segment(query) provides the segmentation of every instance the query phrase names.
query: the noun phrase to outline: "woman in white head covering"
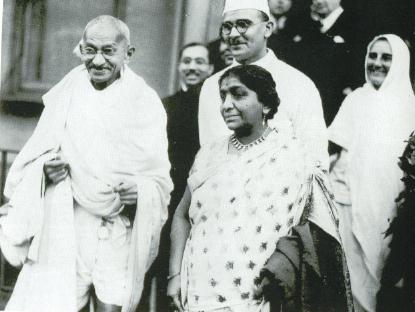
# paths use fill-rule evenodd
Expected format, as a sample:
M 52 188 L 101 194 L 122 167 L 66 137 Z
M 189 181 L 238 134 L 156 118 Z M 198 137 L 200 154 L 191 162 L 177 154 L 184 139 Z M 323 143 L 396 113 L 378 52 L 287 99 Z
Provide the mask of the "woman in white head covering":
M 398 165 L 398 159 L 405 147 L 405 141 L 415 126 L 415 99 L 409 77 L 409 68 L 410 60 L 409 51 L 402 39 L 395 35 L 382 35 L 375 38 L 368 46 L 365 65 L 366 82 L 364 86 L 356 90 L 346 98 L 329 130 L 329 140 L 343 148 L 332 164 L 331 178 L 336 199 L 339 205 L 340 227 L 351 277 L 352 289 L 357 309 L 365 311 L 375 311 L 375 299 L 385 259 L 389 251 L 388 245 L 389 240 L 385 239 L 385 233 L 396 212 L 395 200 L 402 189 L 402 172 Z

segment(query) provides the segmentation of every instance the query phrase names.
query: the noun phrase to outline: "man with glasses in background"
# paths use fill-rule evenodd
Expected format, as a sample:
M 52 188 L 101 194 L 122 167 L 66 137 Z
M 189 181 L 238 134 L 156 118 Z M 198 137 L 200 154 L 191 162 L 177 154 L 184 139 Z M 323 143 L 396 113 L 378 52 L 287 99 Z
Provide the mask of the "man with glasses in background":
M 11 265 L 24 265 L 6 309 L 15 311 L 72 312 L 80 310 L 87 306 L 93 288 L 95 295 L 95 312 L 134 312 L 140 299 L 145 274 L 157 254 L 160 231 L 167 218 L 167 207 L 171 185 L 167 150 L 166 115 L 160 100 L 155 92 L 126 65 L 135 49 L 130 45 L 130 34 L 127 25 L 112 16 L 99 16 L 87 24 L 80 42 L 74 51 L 83 63 L 69 73 L 43 97 L 45 108 L 34 133 L 14 162 L 6 182 L 5 195 L 10 200 L 0 220 L 0 243 L 2 251 Z
M 254 64 L 262 67 L 271 73 L 276 83 L 276 88 L 281 100 L 279 111 L 274 119 L 277 125 L 279 114 L 287 114 L 292 124 L 296 136 L 302 143 L 312 165 L 321 165 L 326 169 L 328 165 L 327 142 L 327 133 L 324 121 L 320 96 L 315 86 L 311 80 L 299 71 L 279 60 L 271 50 L 267 48 L 267 41 L 273 30 L 273 25 L 270 19 L 270 12 L 267 0 L 228 0 L 225 4 L 221 29 L 221 35 L 228 44 L 235 59 L 233 66 L 240 64 Z M 221 101 L 219 93 L 218 81 L 224 70 L 207 79 L 202 88 L 199 104 L 199 133 L 201 145 L 214 141 L 220 136 L 229 133 L 219 111 Z

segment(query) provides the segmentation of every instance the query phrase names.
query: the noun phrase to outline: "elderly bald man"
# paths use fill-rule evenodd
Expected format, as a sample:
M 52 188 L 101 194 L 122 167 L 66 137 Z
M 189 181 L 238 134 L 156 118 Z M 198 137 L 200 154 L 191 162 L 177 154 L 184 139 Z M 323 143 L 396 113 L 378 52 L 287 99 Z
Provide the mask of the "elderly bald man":
M 240 64 L 254 64 L 262 67 L 271 73 L 276 83 L 276 88 L 281 100 L 279 111 L 273 119 L 278 119 L 279 114 L 286 114 L 291 121 L 296 136 L 302 143 L 312 165 L 320 164 L 324 167 L 328 167 L 327 140 L 327 133 L 324 121 L 321 100 L 318 92 L 313 82 L 301 72 L 278 59 L 272 51 L 267 48 L 267 40 L 272 35 L 273 25 L 270 19 L 270 11 L 267 0 L 227 0 L 224 8 L 221 29 L 222 36 L 229 45 L 235 60 L 233 66 Z M 199 104 L 199 130 L 200 142 L 202 146 L 208 142 L 212 142 L 219 137 L 230 133 L 222 119 L 219 109 L 221 101 L 218 85 L 219 78 L 226 69 L 208 78 L 202 87 Z
M 97 298 L 96 311 L 134 311 L 140 299 L 145 273 L 157 254 L 160 231 L 166 219 L 169 194 L 172 188 L 169 172 L 170 167 L 167 151 L 166 116 L 160 100 L 153 90 L 126 65 L 134 50 L 130 43 L 129 29 L 122 21 L 110 16 L 99 16 L 88 23 L 81 40 L 75 51 L 83 63 L 69 73 L 43 97 L 45 108 L 34 133 L 13 164 L 6 183 L 5 194 L 10 200 L 7 207 L 8 212 L 1 219 L 0 243 L 3 253 L 13 265 L 24 265 L 6 309 L 22 311 L 64 311 L 73 312 L 81 309 L 87 304 L 93 287 Z

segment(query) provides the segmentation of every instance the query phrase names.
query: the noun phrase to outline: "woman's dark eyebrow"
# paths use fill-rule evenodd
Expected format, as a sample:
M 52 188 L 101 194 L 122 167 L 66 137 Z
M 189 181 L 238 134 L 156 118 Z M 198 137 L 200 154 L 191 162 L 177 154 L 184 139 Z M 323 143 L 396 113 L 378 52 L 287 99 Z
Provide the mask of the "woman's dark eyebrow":
M 233 86 L 229 88 L 229 91 L 232 95 L 233 94 L 241 90 L 243 88 L 240 86 Z
M 381 57 L 382 56 L 392 57 L 392 54 L 388 53 L 380 53 Z M 380 54 L 379 53 L 375 52 L 371 52 L 367 55 L 371 56 L 375 56 L 379 55 Z

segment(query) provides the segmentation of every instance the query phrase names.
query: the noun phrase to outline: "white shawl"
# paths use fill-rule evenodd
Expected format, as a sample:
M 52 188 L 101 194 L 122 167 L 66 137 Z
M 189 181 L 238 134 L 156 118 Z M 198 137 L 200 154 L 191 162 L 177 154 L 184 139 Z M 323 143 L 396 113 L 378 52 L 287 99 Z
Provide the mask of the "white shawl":
M 395 200 L 402 189 L 403 185 L 401 181 L 402 173 L 398 165 L 398 158 L 402 153 L 405 147 L 405 141 L 415 126 L 415 99 L 412 89 L 409 76 L 409 50 L 403 41 L 395 35 L 382 35 L 375 38 L 368 46 L 368 52 L 375 41 L 381 38 L 386 38 L 392 49 L 392 63 L 389 71 L 381 87 L 377 90 L 372 86 L 366 74 L 366 85 L 356 90 L 346 98 L 329 130 L 329 137 L 331 141 L 343 147 L 347 152 L 348 161 L 346 169 L 350 192 L 352 215 L 352 232 L 360 244 L 363 251 L 363 258 L 368 276 L 365 280 L 379 281 L 384 262 L 388 252 L 387 242 L 384 238 L 384 234 L 396 212 Z
M 22 244 L 27 246 L 31 242 L 25 263 L 7 308 L 11 310 L 36 311 L 76 311 L 76 287 L 75 236 L 73 224 L 73 197 L 94 214 L 106 216 L 116 212 L 120 205 L 118 195 L 111 190 L 115 182 L 123 178 L 135 180 L 138 188 L 138 198 L 136 214 L 134 222 L 128 270 L 127 298 L 122 311 L 134 311 L 140 299 L 145 273 L 157 254 L 160 230 L 167 217 L 167 206 L 172 185 L 169 176 L 169 164 L 167 155 L 166 116 L 158 96 L 144 81 L 125 66 L 119 79 L 103 91 L 113 92 L 102 110 L 95 111 L 96 123 L 101 126 L 97 131 L 96 142 L 90 142 L 94 147 L 101 146 L 100 153 L 93 159 L 86 159 L 87 153 L 76 155 L 77 150 L 69 145 L 67 126 L 70 110 L 83 95 L 89 79 L 85 67 L 81 65 L 73 70 L 43 97 L 45 108 L 34 133 L 16 159 L 11 169 L 6 183 L 5 194 L 10 200 L 10 213 L 2 222 L 3 238 L 19 237 L 20 241 L 8 239 L 8 246 L 13 245 L 21 255 Z M 45 161 L 54 157 L 59 150 L 66 152 L 73 176 L 55 186 L 49 186 L 44 194 L 43 165 Z M 32 225 L 26 229 L 20 226 L 22 222 Z M 29 216 L 36 217 L 28 221 Z

